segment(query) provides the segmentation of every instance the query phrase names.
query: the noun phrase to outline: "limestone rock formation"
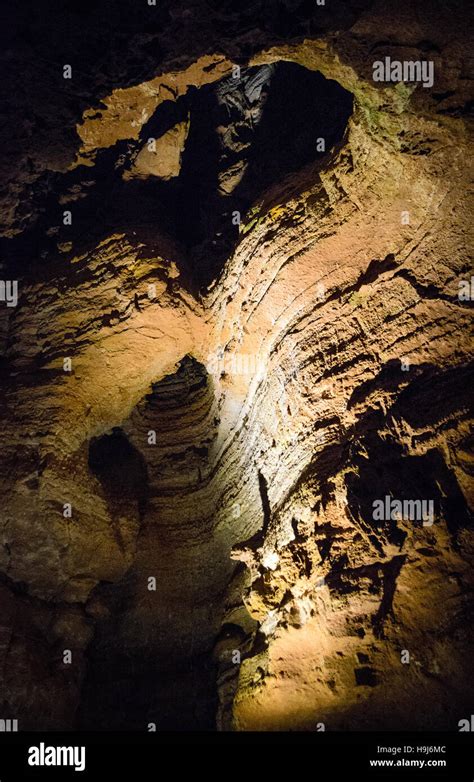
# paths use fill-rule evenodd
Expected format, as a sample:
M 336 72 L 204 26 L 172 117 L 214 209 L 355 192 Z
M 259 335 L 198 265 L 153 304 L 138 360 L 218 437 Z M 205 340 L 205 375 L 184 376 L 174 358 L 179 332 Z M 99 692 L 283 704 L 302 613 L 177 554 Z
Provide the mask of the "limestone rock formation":
M 2 131 L 2 277 L 19 282 L 17 307 L 1 304 L 2 394 L 0 597 L 0 717 L 18 718 L 22 729 L 117 729 L 322 730 L 422 729 L 457 730 L 458 720 L 472 712 L 473 477 L 472 390 L 472 297 L 459 294 L 472 283 L 469 151 L 472 139 L 466 9 L 461 3 L 339 1 L 321 6 L 296 0 L 264 2 L 164 1 L 132 12 L 130 1 L 102 2 L 24 3 L 3 31 L 7 122 Z M 372 63 L 384 57 L 434 63 L 435 85 L 373 82 Z M 428 515 L 405 514 L 403 502 L 428 509 Z M 388 517 L 373 513 L 377 500 L 390 507 Z

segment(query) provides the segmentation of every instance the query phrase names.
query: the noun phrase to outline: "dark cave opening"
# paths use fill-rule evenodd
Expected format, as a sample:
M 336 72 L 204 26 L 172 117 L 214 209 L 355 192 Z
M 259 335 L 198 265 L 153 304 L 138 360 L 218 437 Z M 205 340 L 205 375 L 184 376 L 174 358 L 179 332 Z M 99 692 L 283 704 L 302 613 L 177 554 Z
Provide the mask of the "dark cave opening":
M 88 462 L 91 470 L 101 482 L 107 496 L 114 496 L 120 487 L 121 498 L 137 501 L 140 514 L 144 513 L 148 492 L 148 473 L 145 461 L 140 453 L 130 442 L 122 430 L 118 427 L 113 429 L 111 434 L 106 434 L 101 437 L 95 438 L 90 441 Z
M 10 264 L 23 266 L 26 256 L 41 279 L 50 269 L 62 266 L 65 260 L 58 255 L 58 247 L 70 244 L 73 254 L 87 252 L 111 232 L 126 230 L 132 240 L 151 248 L 156 240 L 165 244 L 167 257 L 178 265 L 183 283 L 194 293 L 204 292 L 220 275 L 226 261 L 239 243 L 239 223 L 246 223 L 246 213 L 271 190 L 278 200 L 278 189 L 290 173 L 300 172 L 292 189 L 304 188 L 305 182 L 314 181 L 320 167 L 325 165 L 334 146 L 342 142 L 353 105 L 353 96 L 338 83 L 295 63 L 280 61 L 272 64 L 241 68 L 237 78 L 230 76 L 199 88 L 191 87 L 180 99 L 163 101 L 142 128 L 139 141 L 120 141 L 111 147 L 98 151 L 95 163 L 95 178 L 91 181 L 88 166 L 81 166 L 62 174 L 52 174 L 40 181 L 32 196 L 38 215 L 35 223 L 20 236 L 3 242 L 5 258 Z M 137 156 L 151 137 L 158 141 L 169 129 L 189 117 L 189 133 L 183 151 L 179 174 L 166 181 L 154 175 L 130 177 Z M 73 225 L 62 225 L 62 204 L 74 211 Z M 51 215 L 56 215 L 56 222 L 51 223 Z
M 175 110 L 175 119 L 183 116 L 185 105 L 190 119 L 190 131 L 183 153 L 180 175 L 162 186 L 172 224 L 174 234 L 185 247 L 193 276 L 200 289 L 204 289 L 219 276 L 225 262 L 239 241 L 239 221 L 244 221 L 246 212 L 271 187 L 282 182 L 288 174 L 298 171 L 309 164 L 318 165 L 333 147 L 342 140 L 352 108 L 353 96 L 336 82 L 294 63 L 279 62 L 271 64 L 241 69 L 237 78 L 231 76 L 200 88 L 191 88 L 181 101 L 181 108 Z M 149 138 L 153 120 L 142 131 L 142 139 Z

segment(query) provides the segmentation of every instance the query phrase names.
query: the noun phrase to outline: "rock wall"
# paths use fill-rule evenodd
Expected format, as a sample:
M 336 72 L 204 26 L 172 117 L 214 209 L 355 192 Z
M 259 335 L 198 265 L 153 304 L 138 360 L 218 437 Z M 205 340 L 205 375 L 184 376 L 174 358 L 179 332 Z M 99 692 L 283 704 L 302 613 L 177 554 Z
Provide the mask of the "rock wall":
M 461 4 L 339 3 L 309 10 L 304 3 L 195 3 L 153 6 L 131 16 L 126 3 L 66 4 L 61 12 L 27 6 L 8 30 L 4 62 L 11 75 L 7 113 L 17 128 L 3 143 L 4 277 L 18 280 L 18 306 L 2 307 L 3 445 L 1 452 L 1 716 L 19 718 L 22 729 L 161 729 L 449 729 L 473 708 L 470 676 L 472 596 L 472 302 L 459 296 L 461 282 L 470 280 L 469 125 L 465 10 Z M 374 83 L 371 63 L 381 56 L 434 61 L 435 86 Z M 433 502 L 432 516 L 410 519 L 404 513 L 375 518 L 375 500 Z M 62 80 L 62 67 L 87 32 L 89 49 L 72 63 L 72 80 Z

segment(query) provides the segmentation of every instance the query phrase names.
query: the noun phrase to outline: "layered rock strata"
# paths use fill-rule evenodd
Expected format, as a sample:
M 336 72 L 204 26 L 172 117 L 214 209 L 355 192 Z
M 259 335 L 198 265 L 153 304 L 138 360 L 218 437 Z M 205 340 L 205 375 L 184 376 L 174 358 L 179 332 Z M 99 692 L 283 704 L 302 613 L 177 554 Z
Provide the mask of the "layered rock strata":
M 470 275 L 468 75 L 461 22 L 442 11 L 361 3 L 320 11 L 275 2 L 258 22 L 248 4 L 200 15 L 200 3 L 161 5 L 160 24 L 182 36 L 175 49 L 164 48 L 163 32 L 129 30 L 129 60 L 122 63 L 119 19 L 109 59 L 95 75 L 79 70 L 62 100 L 50 84 L 51 63 L 41 63 L 26 104 L 13 97 L 9 110 L 21 120 L 7 150 L 3 277 L 18 280 L 18 307 L 2 307 L 3 412 L 1 569 L 1 715 L 20 719 L 22 729 L 282 729 L 455 729 L 473 706 L 470 675 L 472 596 L 472 303 L 458 292 Z M 372 62 L 382 55 L 434 61 L 436 86 L 373 83 Z M 373 517 L 375 500 L 433 501 L 433 518 Z M 33 43 L 25 39 L 23 51 L 12 41 L 10 62 L 21 57 L 32 74 Z M 91 62 L 99 63 L 100 35 L 91 42 Z M 41 26 L 35 15 L 27 28 L 37 34 Z

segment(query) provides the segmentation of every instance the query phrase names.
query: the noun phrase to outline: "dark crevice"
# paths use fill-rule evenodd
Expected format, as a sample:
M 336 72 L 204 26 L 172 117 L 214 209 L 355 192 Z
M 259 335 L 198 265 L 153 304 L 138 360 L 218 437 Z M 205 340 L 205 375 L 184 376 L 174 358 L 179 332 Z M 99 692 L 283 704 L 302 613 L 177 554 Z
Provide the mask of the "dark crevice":
M 258 477 L 259 489 L 263 514 L 263 527 L 259 534 L 265 536 L 268 530 L 272 515 L 268 494 L 268 489 L 267 482 L 263 474 L 259 470 Z

